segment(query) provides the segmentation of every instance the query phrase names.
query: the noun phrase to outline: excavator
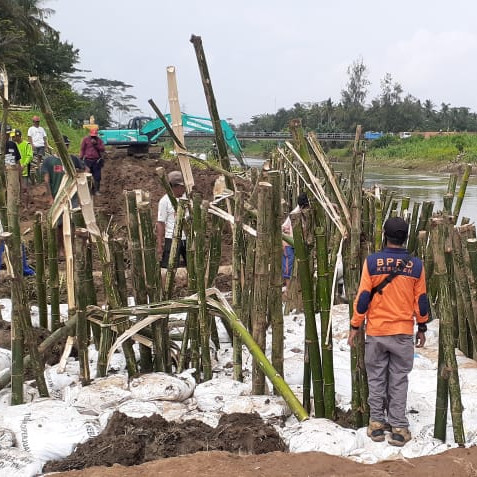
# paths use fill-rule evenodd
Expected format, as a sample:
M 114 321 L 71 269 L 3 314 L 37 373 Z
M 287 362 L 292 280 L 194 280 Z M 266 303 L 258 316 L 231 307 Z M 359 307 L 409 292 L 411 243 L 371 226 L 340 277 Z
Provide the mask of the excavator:
M 127 128 L 121 129 L 107 129 L 99 130 L 98 134 L 105 144 L 118 147 L 127 147 L 132 152 L 147 152 L 150 145 L 157 143 L 158 138 L 167 132 L 167 128 L 160 118 L 152 118 L 145 116 L 138 116 L 129 120 Z M 214 130 L 212 124 L 211 119 L 182 113 L 182 124 L 184 128 L 190 129 L 208 134 L 213 134 Z M 239 142 L 233 130 L 227 121 L 221 119 L 221 125 L 225 140 L 232 153 L 237 159 L 241 166 L 245 167 L 242 150 Z M 164 117 L 170 125 L 172 121 L 170 114 L 165 114 Z

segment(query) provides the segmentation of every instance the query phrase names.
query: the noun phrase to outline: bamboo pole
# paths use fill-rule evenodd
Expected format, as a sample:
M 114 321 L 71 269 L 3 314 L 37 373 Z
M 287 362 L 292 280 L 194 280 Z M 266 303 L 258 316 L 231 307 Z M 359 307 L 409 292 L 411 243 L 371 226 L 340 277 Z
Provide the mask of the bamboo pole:
M 472 171 L 472 164 L 467 164 L 465 168 L 460 187 L 458 192 L 456 201 L 453 212 L 454 219 L 454 223 L 457 223 L 458 218 L 464 198 L 469 179 L 470 175 Z
M 0 96 L 2 103 L 2 116 L 0 126 L 0 222 L 3 226 L 3 230 L 7 230 L 8 223 L 7 214 L 7 198 L 6 194 L 7 190 L 6 182 L 5 161 L 5 152 L 7 136 L 6 133 L 6 129 L 8 121 L 9 112 L 8 89 L 8 77 L 4 66 L 0 72 L 0 75 L 4 81 L 0 81 Z
M 271 253 L 270 276 L 270 283 L 268 295 L 268 304 L 269 322 L 271 323 L 272 335 L 272 366 L 283 376 L 284 346 L 284 329 L 282 299 L 282 286 L 283 282 L 282 273 L 282 258 L 283 252 L 281 235 L 282 236 L 281 224 L 282 220 L 282 200 L 280 178 L 280 173 L 277 171 L 269 171 L 268 178 L 272 186 L 271 213 Z M 278 392 L 275 388 L 274 393 Z
M 160 301 L 161 297 L 161 274 L 159 262 L 156 253 L 157 249 L 156 242 L 156 235 L 153 226 L 151 212 L 150 201 L 138 202 L 138 209 L 141 227 L 141 234 L 143 239 L 144 251 L 145 283 L 149 301 L 154 303 Z M 163 329 L 160 323 L 152 323 L 152 332 L 154 348 L 154 371 L 165 371 L 167 359 L 164 352 L 163 345 L 164 341 L 168 339 L 168 334 L 166 329 L 166 337 L 163 336 Z
M 243 210 L 244 200 L 242 191 L 236 191 L 235 198 L 234 223 L 232 230 L 233 235 L 232 248 L 232 305 L 238 319 L 242 321 L 242 273 L 243 265 L 242 260 L 244 253 L 243 247 L 244 243 L 242 223 L 243 219 Z M 243 381 L 242 364 L 242 342 L 238 333 L 233 331 L 233 361 L 234 379 L 238 381 Z
M 12 265 L 12 285 L 11 289 L 12 305 L 12 405 L 23 403 L 23 347 L 20 345 L 24 343 L 29 347 L 32 358 L 32 367 L 36 380 L 37 387 L 41 397 L 48 397 L 48 392 L 44 376 L 44 366 L 38 352 L 36 340 L 31 323 L 30 309 L 23 279 L 22 251 L 21 242 L 19 213 L 20 201 L 20 189 L 19 166 L 15 165 L 5 167 L 7 186 L 7 209 L 9 232 L 2 235 L 5 242 L 5 254 Z
M 45 268 L 44 252 L 43 243 L 44 242 L 42 224 L 42 216 L 41 212 L 35 212 L 34 238 L 35 260 L 35 274 L 39 315 L 39 321 L 40 327 L 47 329 L 48 327 L 48 320 L 47 297 L 46 289 Z
M 433 248 L 434 260 L 434 275 L 437 282 L 439 299 L 438 300 L 438 311 L 440 319 L 439 336 L 440 342 L 442 339 L 443 362 L 445 366 L 445 370 L 440 370 L 439 377 L 448 380 L 451 413 L 454 432 L 454 439 L 457 444 L 463 445 L 465 441 L 462 418 L 462 406 L 457 362 L 455 355 L 453 327 L 453 310 L 449 293 L 450 288 L 445 257 L 442 252 L 446 250 L 446 229 L 448 226 L 446 222 L 447 218 L 433 218 L 431 221 L 431 239 Z M 442 413 L 438 415 L 437 410 L 441 410 L 443 400 L 440 396 L 436 402 L 436 421 L 438 421 L 434 428 L 442 429 L 443 424 L 438 423 L 442 417 Z
M 190 40 L 194 47 L 197 59 L 207 104 L 213 127 L 215 135 L 215 140 L 219 156 L 219 160 L 221 167 L 228 171 L 231 171 L 230 160 L 228 156 L 227 147 L 224 136 L 212 85 L 201 37 L 192 34 Z M 235 190 L 234 183 L 229 177 L 225 178 L 227 188 L 233 191 Z M 237 157 L 242 167 L 246 167 L 241 157 Z
M 415 253 L 417 246 L 417 232 L 416 228 L 417 224 L 417 218 L 419 213 L 420 205 L 422 205 L 418 202 L 413 203 L 413 209 L 409 226 L 409 235 L 407 248 L 410 253 Z
M 78 352 L 80 375 L 80 380 L 84 386 L 90 382 L 90 375 L 88 354 L 89 336 L 89 329 L 86 317 L 87 296 L 84 284 L 86 277 L 87 262 L 86 253 L 86 247 L 88 235 L 88 231 L 82 227 L 75 230 L 75 267 L 76 309 L 77 317 L 76 333 Z
M 195 240 L 195 265 L 197 285 L 199 309 L 198 319 L 199 323 L 201 350 L 201 357 L 204 382 L 212 379 L 212 371 L 209 342 L 210 338 L 210 318 L 207 311 L 206 301 L 205 270 L 205 244 L 206 222 L 206 215 L 208 207 L 208 202 L 202 200 L 201 194 L 195 193 L 193 196 L 193 224 Z
M 324 227 L 318 227 L 316 231 L 317 279 L 317 286 L 321 326 L 321 340 L 322 358 L 323 380 L 323 388 L 325 417 L 329 419 L 334 419 L 336 406 L 335 401 L 335 390 L 333 360 L 333 352 L 332 327 L 330 312 L 331 308 L 332 297 L 330 292 L 329 279 L 327 243 Z
M 245 265 L 244 270 L 244 283 L 242 295 L 242 320 L 249 331 L 252 331 L 252 314 L 254 291 L 254 275 L 256 251 L 256 237 L 249 236 L 247 240 Z
M 266 345 L 267 309 L 267 300 L 269 281 L 269 270 L 271 242 L 270 237 L 271 201 L 272 185 L 267 182 L 261 182 L 258 186 L 258 206 L 257 229 L 254 280 L 254 290 L 252 320 L 252 335 L 255 341 L 262 351 L 265 351 Z M 252 393 L 258 395 L 265 394 L 265 376 L 258 363 L 254 360 L 252 367 Z
M 60 297 L 59 280 L 58 257 L 57 229 L 51 225 L 51 217 L 49 216 L 47 220 L 48 228 L 47 227 L 48 241 L 48 257 L 49 279 L 50 293 L 51 315 L 51 331 L 53 332 L 60 327 Z
M 302 212 L 298 212 L 289 214 L 292 224 L 295 247 L 295 261 L 301 285 L 305 318 L 305 359 L 308 359 L 311 372 L 313 391 L 314 407 L 315 417 L 324 417 L 325 413 L 323 391 L 323 378 L 320 351 L 316 323 L 313 293 L 313 284 L 311 272 L 309 266 L 310 262 L 303 237 L 302 222 L 301 218 Z M 309 405 L 309 394 L 305 396 L 305 385 L 303 389 L 304 406 L 306 410 Z
M 133 286 L 133 292 L 136 305 L 147 303 L 147 297 L 145 280 L 143 252 L 140 236 L 138 213 L 136 195 L 136 191 L 125 191 L 125 195 L 127 208 L 127 225 L 130 249 L 131 265 L 131 271 Z M 145 346 L 140 344 L 140 355 L 141 373 L 153 372 L 152 356 L 151 349 Z

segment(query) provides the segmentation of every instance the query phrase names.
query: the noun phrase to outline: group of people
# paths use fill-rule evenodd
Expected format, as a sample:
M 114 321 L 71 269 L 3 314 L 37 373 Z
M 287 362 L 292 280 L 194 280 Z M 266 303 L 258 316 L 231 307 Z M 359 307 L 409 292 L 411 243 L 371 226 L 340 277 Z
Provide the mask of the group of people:
M 6 130 L 7 136 L 5 160 L 6 164 L 12 164 L 19 163 L 21 167 L 22 185 L 22 190 L 27 193 L 27 204 L 29 185 L 33 180 L 31 167 L 33 163 L 38 167 L 48 190 L 50 200 L 53 201 L 65 172 L 61 160 L 55 155 L 46 155 L 46 152 L 51 152 L 46 131 L 40 124 L 39 116 L 33 116 L 32 123 L 27 132 L 27 140 L 23 137 L 21 129 L 13 129 L 7 125 Z M 82 139 L 79 156 L 70 155 L 77 170 L 85 170 L 92 174 L 92 183 L 91 190 L 94 195 L 100 195 L 101 172 L 104 162 L 105 146 L 98 134 L 98 128 L 91 128 L 88 135 Z M 68 136 L 62 136 L 67 148 L 70 143 Z

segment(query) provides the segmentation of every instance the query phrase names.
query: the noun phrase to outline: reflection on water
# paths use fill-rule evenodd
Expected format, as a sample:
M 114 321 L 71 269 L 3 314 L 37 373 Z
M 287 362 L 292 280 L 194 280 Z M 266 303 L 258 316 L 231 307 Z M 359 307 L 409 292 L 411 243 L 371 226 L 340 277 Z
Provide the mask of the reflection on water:
M 397 198 L 409 196 L 411 199 L 411 204 L 415 202 L 434 201 L 434 211 L 441 210 L 443 206 L 443 197 L 447 191 L 447 187 L 450 173 L 432 174 L 425 174 L 409 170 L 371 166 L 367 166 L 365 170 L 365 187 L 370 187 L 375 184 L 380 185 L 390 190 L 395 190 Z M 477 178 L 471 175 L 467 188 L 459 219 L 465 216 L 470 218 L 472 222 L 477 222 Z M 251 167 L 261 167 L 264 161 L 262 159 L 250 158 L 245 158 L 247 164 Z M 333 166 L 336 171 L 340 171 L 346 174 L 348 167 L 348 163 L 334 163 Z M 460 186 L 460 181 L 458 181 L 456 194 Z

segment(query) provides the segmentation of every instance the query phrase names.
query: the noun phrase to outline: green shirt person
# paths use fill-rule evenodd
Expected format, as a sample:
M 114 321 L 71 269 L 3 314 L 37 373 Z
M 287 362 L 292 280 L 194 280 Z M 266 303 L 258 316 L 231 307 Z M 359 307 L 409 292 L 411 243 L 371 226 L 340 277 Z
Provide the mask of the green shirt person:
M 33 150 L 31 144 L 27 141 L 22 138 L 22 132 L 18 129 L 14 129 L 11 134 L 11 138 L 16 144 L 21 156 L 20 163 L 22 167 L 22 177 L 26 177 L 28 180 L 30 169 L 30 164 L 33 159 Z

